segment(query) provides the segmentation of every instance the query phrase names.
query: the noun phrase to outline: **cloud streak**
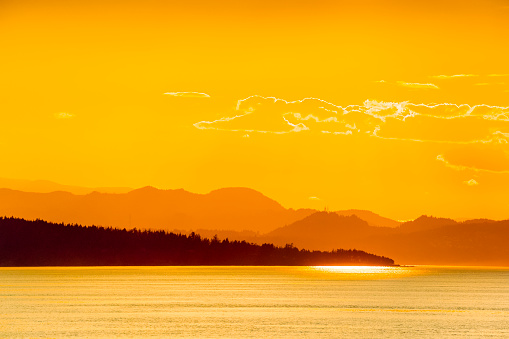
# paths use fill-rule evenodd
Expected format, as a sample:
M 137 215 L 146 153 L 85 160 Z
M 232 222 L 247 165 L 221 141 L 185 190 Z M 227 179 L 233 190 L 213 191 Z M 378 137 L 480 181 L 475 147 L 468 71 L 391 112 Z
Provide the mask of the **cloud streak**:
M 436 85 L 432 83 L 422 83 L 410 82 L 400 81 L 392 82 L 383 80 L 373 81 L 376 83 L 391 85 L 395 85 L 403 87 L 405 87 L 413 89 L 422 89 L 426 90 L 433 89 L 438 89 L 440 88 Z
M 431 83 L 413 83 L 401 81 L 397 81 L 396 84 L 400 86 L 406 87 L 414 89 L 438 89 L 440 88 L 436 85 Z
M 484 168 L 479 168 L 477 167 L 458 164 L 453 164 L 449 161 L 443 155 L 439 154 L 441 155 L 437 155 L 436 160 L 443 163 L 445 166 L 451 169 L 459 171 L 470 171 L 478 173 L 480 172 L 498 174 L 509 174 L 509 170 L 496 170 Z
M 210 95 L 206 94 L 207 93 L 193 92 L 167 92 L 163 94 L 166 95 L 176 97 L 196 98 L 210 98 Z
M 475 77 L 479 75 L 471 74 L 455 74 L 453 75 L 439 75 L 431 76 L 432 78 L 443 79 L 453 79 L 458 78 Z

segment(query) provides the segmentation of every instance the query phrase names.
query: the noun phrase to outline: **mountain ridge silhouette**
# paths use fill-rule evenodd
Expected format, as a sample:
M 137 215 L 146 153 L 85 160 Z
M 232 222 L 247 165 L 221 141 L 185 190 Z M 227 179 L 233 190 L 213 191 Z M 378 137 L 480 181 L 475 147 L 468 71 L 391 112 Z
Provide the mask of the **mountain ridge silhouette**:
M 487 219 L 467 220 L 460 223 L 448 218 L 436 218 L 423 215 L 413 221 L 405 223 L 396 228 L 370 226 L 355 216 L 351 217 L 339 217 L 333 213 L 317 212 L 292 224 L 282 227 L 259 237 L 248 240 L 263 242 L 269 241 L 277 245 L 292 243 L 299 247 L 304 247 L 314 250 L 324 250 L 335 247 L 348 248 L 359 248 L 393 258 L 399 263 L 406 264 L 467 265 L 490 265 L 509 266 L 509 246 L 505 243 L 509 236 L 509 220 L 495 221 Z
M 0 189 L 0 214 L 31 219 L 41 218 L 47 221 L 101 225 L 122 228 L 143 228 L 171 230 L 177 228 L 191 229 L 200 227 L 241 231 L 246 230 L 255 230 L 261 232 L 266 232 L 285 224 L 291 223 L 315 212 L 310 209 L 286 209 L 276 201 L 254 190 L 246 188 L 224 188 L 205 194 L 192 193 L 182 189 L 170 190 L 162 190 L 148 186 L 123 193 L 107 193 L 93 192 L 83 195 L 77 195 L 67 192 L 58 191 L 49 193 L 25 192 L 4 188 Z
M 57 223 L 74 223 L 119 228 L 176 231 L 189 234 L 194 231 L 211 238 L 217 234 L 221 239 L 244 240 L 260 244 L 268 242 L 281 246 L 292 243 L 299 247 L 314 250 L 330 250 L 336 248 L 362 249 L 390 257 L 404 264 L 490 264 L 509 265 L 509 258 L 504 239 L 509 238 L 509 221 L 498 221 L 487 219 L 474 219 L 458 222 L 452 219 L 422 215 L 414 220 L 402 223 L 380 216 L 370 211 L 352 210 L 329 212 L 306 209 L 287 209 L 274 200 L 253 189 L 238 187 L 218 189 L 205 194 L 192 193 L 182 189 L 163 190 L 147 186 L 124 193 L 111 193 L 91 192 L 82 196 L 63 191 L 47 193 L 24 192 L 5 188 L 0 188 L 0 215 L 29 219 L 41 219 Z M 385 220 L 385 225 L 398 227 L 372 226 L 376 220 Z M 367 216 L 373 216 L 371 220 L 363 220 Z

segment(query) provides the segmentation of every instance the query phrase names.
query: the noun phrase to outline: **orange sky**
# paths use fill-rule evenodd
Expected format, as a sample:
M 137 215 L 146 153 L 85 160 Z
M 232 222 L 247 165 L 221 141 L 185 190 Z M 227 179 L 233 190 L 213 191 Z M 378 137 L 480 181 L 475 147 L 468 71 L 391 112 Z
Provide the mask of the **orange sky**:
M 2 130 L 0 134 L 0 177 L 23 179 L 45 179 L 71 185 L 182 188 L 195 192 L 207 192 L 218 187 L 243 186 L 254 188 L 287 206 L 338 209 L 368 209 L 395 219 L 408 219 L 423 214 L 457 217 L 509 218 L 509 62 L 509 1 L 184 1 L 43 1 L 3 0 L 0 5 L 0 115 Z

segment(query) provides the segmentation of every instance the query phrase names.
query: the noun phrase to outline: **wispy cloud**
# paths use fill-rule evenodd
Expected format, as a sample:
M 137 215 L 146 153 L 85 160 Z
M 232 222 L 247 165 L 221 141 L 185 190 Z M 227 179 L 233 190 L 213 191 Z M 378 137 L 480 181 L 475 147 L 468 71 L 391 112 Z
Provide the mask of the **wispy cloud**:
M 487 168 L 481 168 L 477 167 L 458 164 L 454 164 L 447 160 L 444 156 L 445 155 L 437 155 L 436 160 L 443 163 L 446 167 L 459 171 L 468 171 L 477 172 L 475 173 L 481 172 L 499 174 L 509 174 L 509 170 L 502 169 L 498 170 L 491 169 Z
M 466 166 L 458 165 L 454 165 L 447 161 L 444 156 L 440 154 L 441 155 L 437 155 L 436 160 L 443 163 L 446 167 L 456 170 L 468 170 L 479 171 L 479 169 Z
M 509 144 L 509 133 L 504 133 L 500 131 L 496 131 L 492 133 L 492 140 L 495 142 L 499 144 Z
M 194 127 L 203 130 L 211 129 L 220 131 L 241 132 L 247 132 L 244 136 L 249 136 L 249 133 L 257 132 L 261 133 L 282 134 L 305 131 L 310 129 L 305 124 L 301 123 L 295 124 L 286 119 L 284 115 L 281 115 L 275 119 L 267 121 L 258 121 L 260 120 L 249 108 L 245 113 L 231 117 L 226 117 L 211 121 L 201 121 L 193 124 Z
M 206 94 L 207 93 L 193 92 L 167 92 L 163 94 L 166 95 L 175 97 L 179 97 L 198 98 L 210 98 L 210 95 Z
M 74 115 L 66 112 L 62 112 L 58 113 L 55 113 L 55 118 L 60 119 L 69 119 L 74 117 Z
M 430 104 L 406 102 L 390 102 L 367 100 L 361 104 L 340 106 L 319 98 L 309 97 L 292 101 L 279 98 L 254 95 L 239 100 L 232 114 L 214 120 L 197 122 L 193 125 L 200 130 L 235 132 L 241 137 L 253 136 L 255 133 L 280 135 L 305 133 L 309 136 L 314 135 L 325 142 L 329 138 L 353 138 L 352 143 L 362 139 L 371 138 L 400 142 L 427 143 L 434 145 L 440 154 L 435 158 L 448 168 L 459 171 L 494 173 L 509 173 L 509 106 L 455 104 L 449 103 L 436 103 Z
M 449 79 L 460 78 L 471 77 L 475 77 L 478 75 L 472 74 L 455 74 L 453 75 L 439 75 L 431 76 L 432 78 L 443 79 Z
M 383 80 L 378 80 L 373 82 L 377 83 L 390 85 L 394 85 L 415 89 L 438 89 L 440 88 L 436 85 L 432 83 L 415 83 L 411 82 L 399 81 L 394 82 Z
M 416 89 L 438 89 L 440 88 L 436 85 L 431 83 L 413 83 L 401 81 L 397 81 L 396 83 L 401 86 Z

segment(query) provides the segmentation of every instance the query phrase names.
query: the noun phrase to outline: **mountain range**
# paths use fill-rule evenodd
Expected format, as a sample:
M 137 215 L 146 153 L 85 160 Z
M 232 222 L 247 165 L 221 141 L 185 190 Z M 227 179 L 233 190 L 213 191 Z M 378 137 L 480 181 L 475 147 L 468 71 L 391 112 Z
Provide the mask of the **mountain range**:
M 42 193 L 48 193 L 58 191 L 63 191 L 79 195 L 88 194 L 93 192 L 110 193 L 126 193 L 132 190 L 132 188 L 124 187 L 93 187 L 95 188 L 76 186 L 59 184 L 48 180 L 26 180 L 20 179 L 0 178 L 0 188 L 7 188 L 20 191 Z
M 151 187 L 145 187 L 125 193 L 102 193 L 96 192 L 80 195 L 59 191 L 48 193 L 25 192 L 8 189 L 0 189 L 0 215 L 21 217 L 28 219 L 40 218 L 52 222 L 78 223 L 85 225 L 98 225 L 122 228 L 163 229 L 169 231 L 176 228 L 185 229 L 207 228 L 237 231 L 250 230 L 258 232 L 268 232 L 282 225 L 290 224 L 316 211 L 306 209 L 294 210 L 285 208 L 275 201 L 254 190 L 245 188 L 226 188 L 213 191 L 207 194 L 195 194 L 182 189 L 172 190 L 161 190 Z
M 329 250 L 340 248 L 363 250 L 393 258 L 399 264 L 436 264 L 509 265 L 509 251 L 505 243 L 509 235 L 509 221 L 497 221 L 485 219 L 468 220 L 460 222 L 451 219 L 422 216 L 414 220 L 402 223 L 364 210 L 349 210 L 326 212 L 309 209 L 287 209 L 277 202 L 252 189 L 244 188 L 222 188 L 203 195 L 181 190 L 160 190 L 150 186 L 125 192 L 93 192 L 78 194 L 63 191 L 47 192 L 29 192 L 7 188 L 0 188 L 0 215 L 32 219 L 41 219 L 52 222 L 76 223 L 84 225 L 98 225 L 117 228 L 131 228 L 173 231 L 177 230 L 181 233 L 197 232 L 203 236 L 244 240 L 255 243 L 273 243 L 277 245 L 293 244 L 298 247 L 313 250 Z
M 182 189 L 170 190 L 161 190 L 149 186 L 127 192 L 95 192 L 76 194 L 59 190 L 51 192 L 30 192 L 5 188 L 0 189 L 0 215 L 23 217 L 29 219 L 39 218 L 52 222 L 78 223 L 86 225 L 94 224 L 119 228 L 144 228 L 169 230 L 178 229 L 188 230 L 197 229 L 267 232 L 299 220 L 318 211 L 311 209 L 287 209 L 277 202 L 252 189 L 244 188 L 226 188 L 215 190 L 207 194 L 195 194 Z M 373 226 L 397 227 L 400 223 L 369 211 L 357 210 L 336 211 L 338 215 L 357 215 Z
M 422 216 L 413 221 L 405 222 L 398 228 L 373 227 L 356 216 L 343 217 L 334 213 L 322 212 L 317 212 L 290 225 L 282 227 L 268 233 L 259 239 L 249 239 L 256 242 L 269 242 L 279 245 L 290 242 L 296 246 L 314 249 L 339 248 L 359 248 L 393 258 L 399 263 L 410 264 L 467 265 L 488 265 L 509 266 L 509 247 L 506 242 L 509 237 L 509 220 L 497 221 L 482 219 L 461 222 L 457 222 L 451 219 Z

